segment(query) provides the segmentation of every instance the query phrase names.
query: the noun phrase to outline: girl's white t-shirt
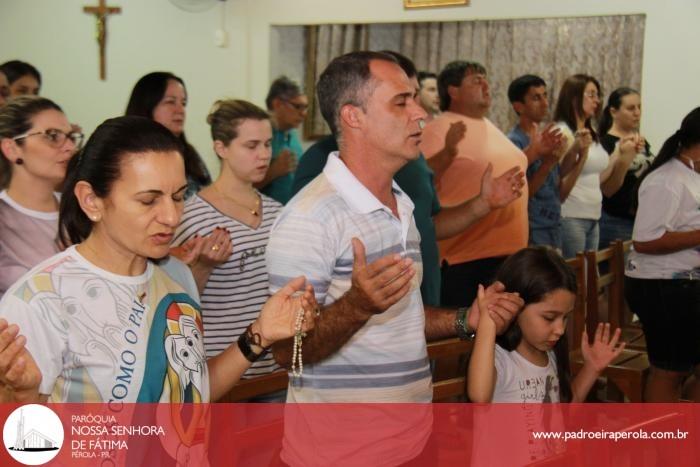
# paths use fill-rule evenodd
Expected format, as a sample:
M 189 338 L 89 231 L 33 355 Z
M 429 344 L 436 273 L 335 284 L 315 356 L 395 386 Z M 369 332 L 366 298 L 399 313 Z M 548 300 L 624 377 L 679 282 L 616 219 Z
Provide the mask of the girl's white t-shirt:
M 508 351 L 496 344 L 495 357 L 495 365 L 497 376 L 492 402 L 519 403 L 530 403 L 559 402 L 559 381 L 556 363 L 556 357 L 553 351 L 547 351 L 548 365 L 542 368 L 528 361 L 516 351 Z

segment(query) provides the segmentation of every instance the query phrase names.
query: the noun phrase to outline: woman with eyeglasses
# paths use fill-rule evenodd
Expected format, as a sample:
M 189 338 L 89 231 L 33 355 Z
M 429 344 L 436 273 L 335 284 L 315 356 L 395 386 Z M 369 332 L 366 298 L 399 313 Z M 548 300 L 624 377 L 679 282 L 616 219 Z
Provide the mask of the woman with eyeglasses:
M 621 87 L 612 92 L 604 109 L 599 124 L 599 133 L 602 145 L 611 156 L 628 145 L 630 140 L 635 143 L 635 150 L 622 155 L 620 162 L 624 171 L 619 171 L 623 176 L 622 184 L 619 190 L 611 196 L 605 195 L 603 199 L 600 227 L 600 249 L 606 248 L 615 239 L 628 240 L 632 238 L 632 234 L 636 208 L 638 181 L 644 171 L 650 166 L 654 159 L 649 143 L 639 134 L 641 115 L 641 97 L 638 91 L 628 87 Z
M 0 193 L 0 296 L 21 276 L 36 264 L 61 250 L 57 240 L 59 196 L 56 191 L 65 179 L 68 163 L 82 143 L 83 134 L 74 131 L 60 107 L 48 99 L 34 96 L 21 96 L 13 99 L 0 109 L 0 187 L 5 188 Z
M 214 182 L 187 201 L 181 222 L 176 231 L 173 244 L 189 249 L 196 238 L 209 236 L 217 230 L 225 232 L 234 248 L 223 253 L 223 262 L 213 261 L 203 254 L 190 263 L 197 282 L 205 284 L 202 290 L 203 323 L 205 332 L 204 347 L 208 357 L 216 356 L 227 348 L 247 325 L 258 317 L 268 295 L 268 274 L 265 261 L 265 251 L 272 226 L 282 208 L 281 204 L 256 190 L 253 185 L 263 179 L 271 161 L 272 129 L 268 113 L 251 103 L 240 100 L 223 100 L 215 103 L 207 119 L 211 129 L 214 150 L 221 162 L 220 175 Z M 279 368 L 270 355 L 256 362 L 243 377 L 259 376 L 271 372 Z M 199 248 L 204 254 L 218 246 Z M 279 394 L 278 400 L 284 400 L 284 394 Z
M 574 168 L 570 171 L 562 169 L 567 175 L 562 178 L 560 197 L 563 201 L 561 210 L 562 222 L 562 248 L 564 258 L 571 258 L 581 251 L 598 249 L 599 239 L 599 220 L 601 216 L 603 194 L 610 197 L 621 187 L 625 171 L 620 160 L 634 154 L 634 145 L 627 141 L 620 145 L 620 149 L 609 156 L 601 144 L 592 122 L 599 112 L 601 88 L 599 82 L 591 75 L 577 74 L 568 78 L 563 84 L 559 94 L 554 114 L 554 118 L 565 135 L 573 136 L 580 150 L 574 162 Z
M 140 78 L 133 88 L 127 107 L 125 115 L 146 117 L 163 125 L 175 135 L 181 143 L 185 162 L 185 167 L 188 183 L 187 198 L 211 183 L 211 177 L 205 164 L 196 150 L 186 139 L 184 129 L 186 119 L 187 93 L 184 82 L 181 78 L 169 72 L 152 72 Z
M 301 277 L 291 280 L 282 290 L 263 302 L 260 314 L 242 331 L 237 344 L 231 345 L 213 359 L 204 356 L 201 308 L 191 274 L 177 282 L 156 261 L 166 256 L 182 214 L 187 185 L 180 144 L 165 128 L 143 117 L 119 117 L 105 121 L 93 133 L 82 152 L 70 162 L 65 191 L 61 199 L 59 224 L 63 243 L 74 245 L 35 266 L 8 290 L 0 304 L 0 402 L 108 402 L 114 404 L 140 402 L 202 403 L 218 400 L 265 351 L 274 342 L 312 329 L 316 304 L 311 286 Z

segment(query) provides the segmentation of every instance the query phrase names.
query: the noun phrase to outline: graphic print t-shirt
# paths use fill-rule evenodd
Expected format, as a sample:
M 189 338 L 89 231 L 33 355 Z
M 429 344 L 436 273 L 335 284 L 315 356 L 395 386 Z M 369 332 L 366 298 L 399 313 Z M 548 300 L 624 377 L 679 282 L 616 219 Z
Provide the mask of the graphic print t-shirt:
M 91 264 L 72 247 L 36 266 L 7 291 L 0 304 L 0 317 L 19 325 L 20 332 L 27 337 L 27 347 L 42 373 L 40 393 L 49 395 L 49 402 L 209 402 L 209 382 L 203 345 L 201 313 L 197 302 L 159 267 L 149 262 L 145 272 L 138 276 L 122 276 L 110 273 Z

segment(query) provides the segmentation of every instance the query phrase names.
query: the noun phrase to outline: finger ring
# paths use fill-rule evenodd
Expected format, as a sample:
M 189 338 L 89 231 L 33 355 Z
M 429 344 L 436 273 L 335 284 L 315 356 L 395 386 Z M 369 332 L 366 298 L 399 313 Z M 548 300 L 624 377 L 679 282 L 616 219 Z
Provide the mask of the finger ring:
M 515 184 L 514 184 L 510 186 L 512 187 L 511 188 L 513 192 L 517 191 L 517 188 Z
M 217 244 L 216 244 L 211 247 L 212 252 L 213 251 L 218 251 L 220 248 L 221 247 Z

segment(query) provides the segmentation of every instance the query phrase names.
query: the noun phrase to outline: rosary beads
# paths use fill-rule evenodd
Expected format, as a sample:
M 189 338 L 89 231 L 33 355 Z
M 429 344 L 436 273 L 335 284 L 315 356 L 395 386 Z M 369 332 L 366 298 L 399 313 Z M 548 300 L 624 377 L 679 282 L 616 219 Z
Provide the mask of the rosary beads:
M 302 348 L 302 338 L 306 336 L 302 331 L 302 326 L 304 322 L 304 309 L 300 308 L 297 312 L 295 324 L 295 332 L 293 344 L 292 361 L 291 370 L 294 378 L 300 378 L 303 371 Z

